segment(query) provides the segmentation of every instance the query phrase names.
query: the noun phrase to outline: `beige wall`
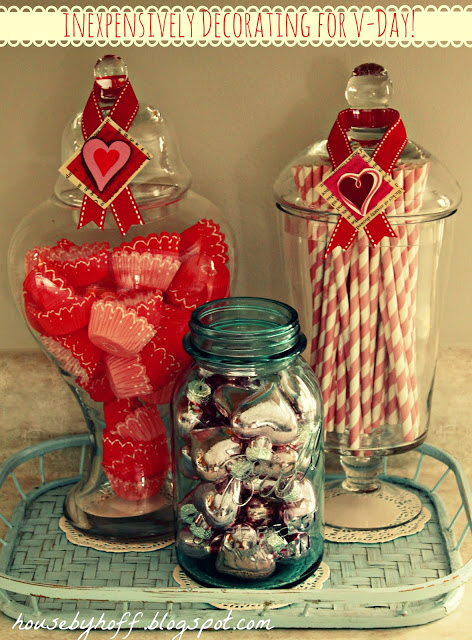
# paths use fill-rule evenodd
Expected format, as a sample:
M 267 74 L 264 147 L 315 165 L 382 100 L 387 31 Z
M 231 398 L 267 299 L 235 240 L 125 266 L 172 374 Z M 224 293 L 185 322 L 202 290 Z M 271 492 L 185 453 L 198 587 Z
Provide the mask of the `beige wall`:
M 471 343 L 470 319 L 472 315 L 472 241 L 471 120 L 472 86 L 470 79 L 471 49 L 336 48 L 199 48 L 127 48 L 112 50 L 126 59 L 134 87 L 142 101 L 156 104 L 173 122 L 186 163 L 193 173 L 195 189 L 218 204 L 232 223 L 240 245 L 240 279 L 237 293 L 285 298 L 271 186 L 280 169 L 304 146 L 328 133 L 336 111 L 344 107 L 344 86 L 352 68 L 365 61 L 377 61 L 388 68 L 396 89 L 392 104 L 402 112 L 409 135 L 432 151 L 451 169 L 463 187 L 464 199 L 456 223 L 451 281 L 447 292 L 441 338 L 443 343 Z M 2 261 L 0 273 L 0 348 L 21 349 L 35 344 L 14 311 L 8 286 L 6 270 L 6 252 L 11 232 L 23 214 L 50 194 L 59 164 L 59 147 L 62 128 L 72 113 L 82 108 L 91 86 L 91 74 L 95 60 L 107 51 L 100 48 L 29 48 L 0 48 L 0 65 L 2 81 L 0 163 L 0 237 Z

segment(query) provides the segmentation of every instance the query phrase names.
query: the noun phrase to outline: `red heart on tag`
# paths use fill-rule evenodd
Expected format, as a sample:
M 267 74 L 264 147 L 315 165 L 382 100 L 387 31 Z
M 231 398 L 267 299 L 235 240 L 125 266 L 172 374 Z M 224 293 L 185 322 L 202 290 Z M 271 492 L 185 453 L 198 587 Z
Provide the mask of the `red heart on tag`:
M 383 179 L 378 172 L 370 168 L 365 168 L 357 174 L 353 173 L 345 173 L 339 177 L 338 188 L 340 193 L 349 206 L 361 216 L 365 216 L 369 210 L 369 206 L 373 196 L 377 191 Z
M 108 171 L 118 160 L 120 156 L 119 152 L 115 149 L 109 149 L 108 151 L 102 148 L 98 148 L 94 153 L 94 160 L 98 167 L 102 175 L 105 176 Z
M 106 186 L 110 181 L 126 163 L 130 157 L 131 153 L 131 147 L 124 141 L 115 141 L 109 144 L 98 138 L 91 138 L 83 144 L 82 153 L 83 160 L 97 186 L 99 191 L 103 191 Z

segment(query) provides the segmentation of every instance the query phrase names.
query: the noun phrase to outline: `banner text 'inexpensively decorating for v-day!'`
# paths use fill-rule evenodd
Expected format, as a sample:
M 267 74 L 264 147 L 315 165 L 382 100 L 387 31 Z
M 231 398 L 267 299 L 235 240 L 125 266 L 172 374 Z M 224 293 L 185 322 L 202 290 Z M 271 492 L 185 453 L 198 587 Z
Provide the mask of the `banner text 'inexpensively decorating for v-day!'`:
M 178 46 L 182 45 L 195 46 L 245 46 L 347 45 L 406 46 L 472 46 L 472 6 L 413 7 L 388 5 L 371 8 L 363 7 L 303 7 L 295 8 L 267 7 L 189 7 L 89 7 L 0 7 L 0 44 L 24 45 L 123 46 Z

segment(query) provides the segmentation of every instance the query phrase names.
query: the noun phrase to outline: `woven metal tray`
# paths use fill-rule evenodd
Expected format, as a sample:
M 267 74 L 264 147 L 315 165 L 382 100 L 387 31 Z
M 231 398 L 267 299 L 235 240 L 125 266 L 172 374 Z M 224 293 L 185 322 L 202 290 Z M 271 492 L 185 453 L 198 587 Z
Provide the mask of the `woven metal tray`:
M 70 544 L 58 526 L 64 497 L 72 483 L 82 476 L 89 436 L 81 435 L 54 440 L 25 449 L 8 459 L 0 470 L 0 518 L 7 533 L 0 540 L 0 610 L 16 620 L 21 612 L 24 620 L 52 622 L 55 618 L 70 624 L 79 610 L 83 619 L 99 618 L 103 612 L 106 621 L 117 621 L 126 612 L 143 614 L 135 628 L 145 628 L 158 612 L 167 613 L 167 620 L 192 622 L 198 617 L 201 623 L 211 618 L 216 625 L 227 617 L 228 611 L 217 609 L 208 603 L 232 604 L 234 628 L 240 619 L 259 621 L 270 619 L 270 627 L 301 628 L 373 628 L 417 625 L 439 619 L 457 607 L 462 597 L 463 586 L 472 573 L 472 559 L 463 564 L 458 551 L 472 548 L 471 493 L 460 464 L 440 449 L 424 444 L 417 450 L 411 476 L 388 475 L 385 459 L 384 478 L 405 486 L 416 492 L 433 515 L 421 533 L 378 544 L 326 543 L 324 560 L 330 568 L 330 577 L 321 590 L 239 590 L 178 587 L 172 576 L 176 561 L 173 547 L 147 553 L 108 553 Z M 11 517 L 5 516 L 3 496 L 8 484 L 19 494 L 20 501 Z M 66 468 L 68 459 L 79 461 L 75 477 L 55 463 L 53 479 L 48 479 L 48 459 L 59 456 Z M 37 473 L 37 486 L 27 492 L 17 478 L 30 478 Z M 260 611 L 240 610 L 247 601 L 260 604 Z M 272 604 L 293 603 L 281 609 L 271 609 Z M 67 450 L 78 448 L 77 459 Z

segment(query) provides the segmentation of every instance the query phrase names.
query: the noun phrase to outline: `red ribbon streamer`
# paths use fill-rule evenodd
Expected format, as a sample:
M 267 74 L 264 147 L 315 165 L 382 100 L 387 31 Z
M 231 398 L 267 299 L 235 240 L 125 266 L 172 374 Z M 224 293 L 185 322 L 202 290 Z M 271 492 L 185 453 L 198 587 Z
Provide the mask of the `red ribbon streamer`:
M 383 114 L 383 124 L 389 127 L 373 152 L 372 158 L 386 173 L 390 174 L 407 142 L 407 134 L 399 112 L 393 109 L 384 109 Z M 347 133 L 353 126 L 363 126 L 361 112 L 353 112 L 350 108 L 339 113 L 328 137 L 327 148 L 333 168 L 335 169 L 353 152 Z M 334 229 L 326 254 L 327 256 L 335 247 L 340 246 L 345 250 L 350 246 L 357 234 L 353 232 L 353 227 L 347 219 L 341 216 Z M 364 229 L 371 243 L 374 247 L 384 236 L 397 237 L 383 212 L 373 219 Z
M 126 80 L 119 92 L 114 104 L 108 115 L 111 119 L 123 129 L 128 131 L 139 109 L 139 104 L 130 82 Z M 144 224 L 135 200 L 129 188 L 125 187 L 121 193 L 115 198 L 110 206 L 118 227 L 122 235 L 126 234 L 132 224 Z M 85 106 L 82 117 L 82 132 L 85 141 L 90 137 L 104 120 L 99 103 L 101 92 L 100 86 L 95 82 L 91 93 Z M 84 195 L 79 220 L 78 229 L 93 221 L 99 228 L 103 229 L 107 209 L 103 209 L 86 195 Z

